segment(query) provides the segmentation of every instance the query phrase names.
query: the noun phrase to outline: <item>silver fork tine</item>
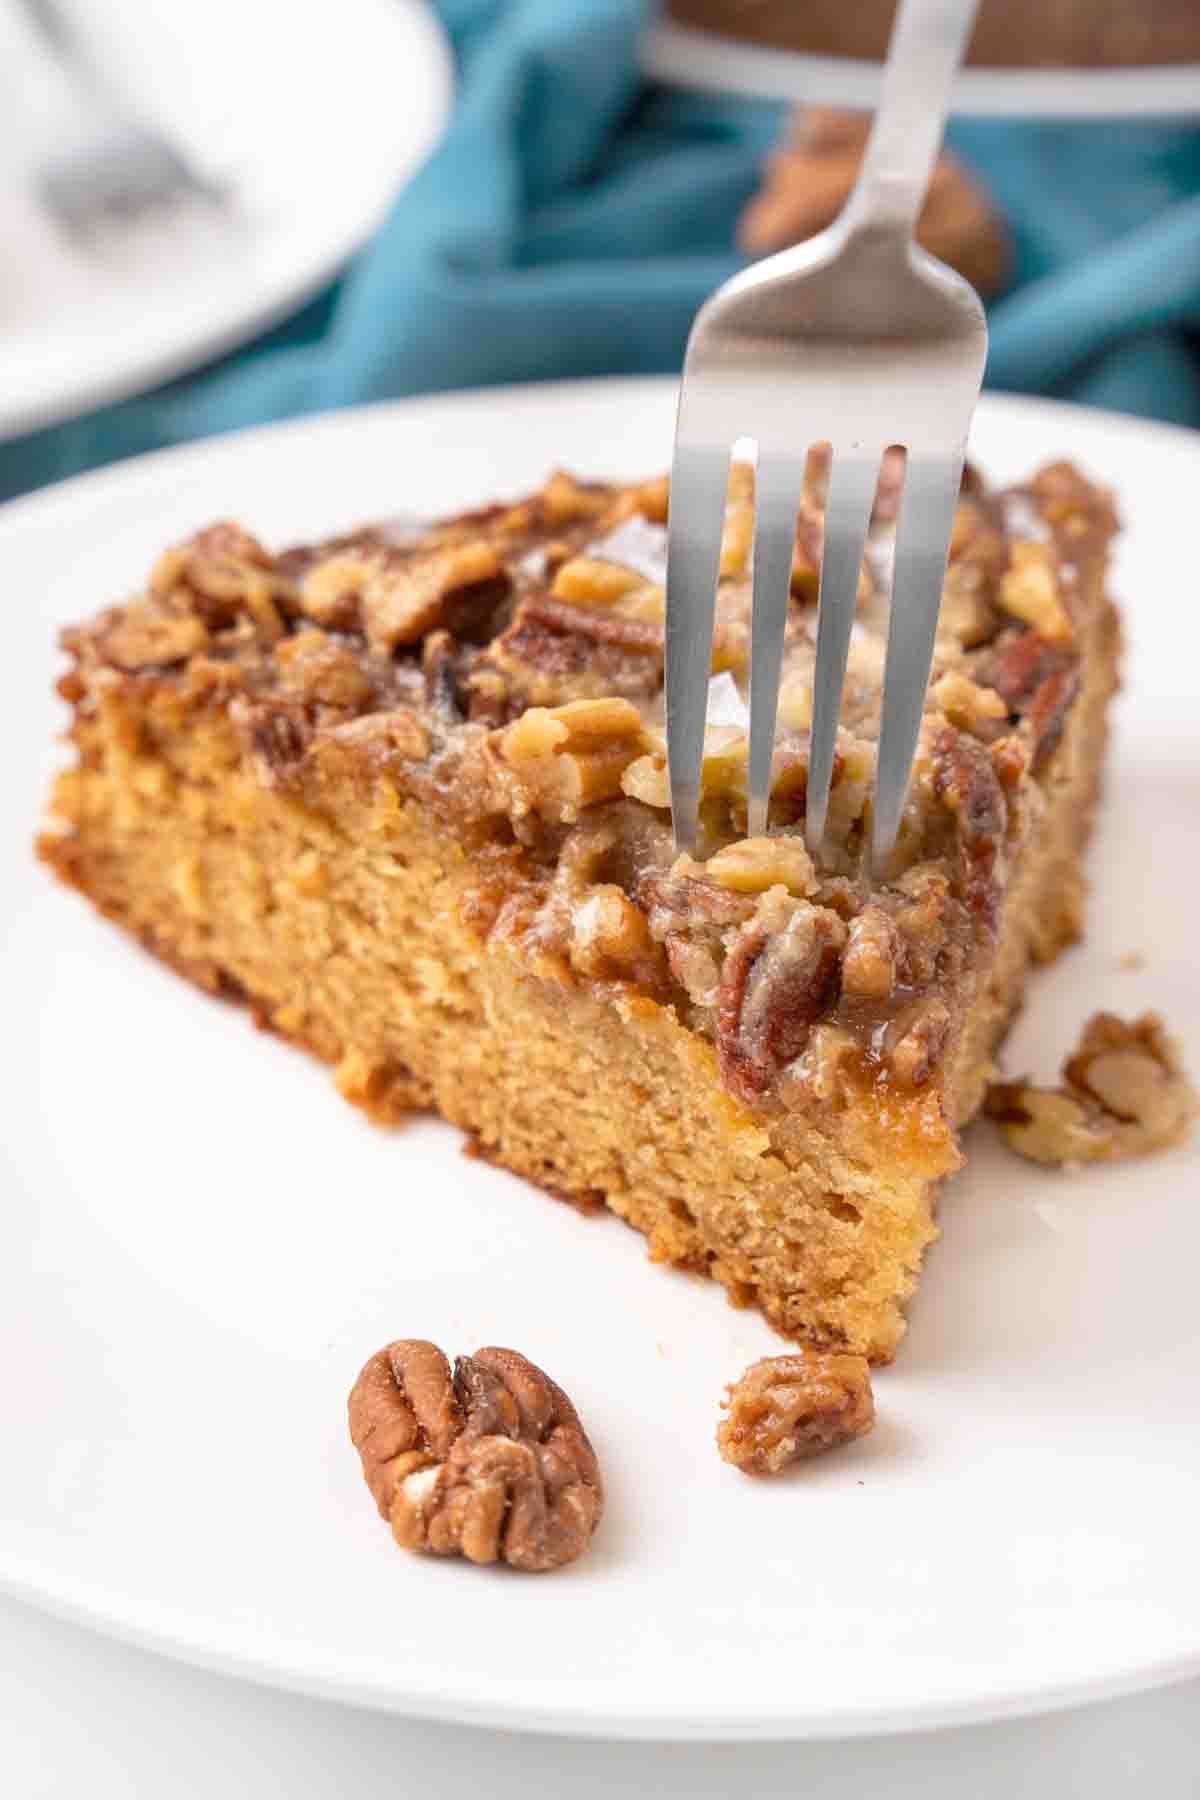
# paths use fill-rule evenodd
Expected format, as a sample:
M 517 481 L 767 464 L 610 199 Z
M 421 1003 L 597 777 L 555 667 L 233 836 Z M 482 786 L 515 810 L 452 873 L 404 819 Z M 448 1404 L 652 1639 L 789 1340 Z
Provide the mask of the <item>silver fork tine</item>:
M 760 445 L 756 479 L 756 508 L 754 537 L 747 834 L 752 837 L 766 834 L 780 677 L 798 510 L 804 474 L 805 456 L 765 454 Z
M 896 546 L 872 829 L 871 858 L 873 873 L 882 876 L 895 843 L 906 795 L 930 671 L 950 539 L 959 496 L 963 457 L 919 458 L 910 454 L 907 462 Z
M 665 666 L 665 690 L 670 788 L 676 849 L 693 851 L 697 835 L 701 770 L 711 659 L 713 621 L 731 453 L 683 443 L 682 419 L 674 457 L 669 501 L 672 520 L 685 522 L 669 529 L 668 542 Z
M 824 838 L 838 724 L 860 572 L 883 450 L 864 451 L 857 447 L 851 452 L 834 452 L 827 497 L 818 608 L 818 623 L 806 812 L 806 838 L 811 853 L 818 855 Z

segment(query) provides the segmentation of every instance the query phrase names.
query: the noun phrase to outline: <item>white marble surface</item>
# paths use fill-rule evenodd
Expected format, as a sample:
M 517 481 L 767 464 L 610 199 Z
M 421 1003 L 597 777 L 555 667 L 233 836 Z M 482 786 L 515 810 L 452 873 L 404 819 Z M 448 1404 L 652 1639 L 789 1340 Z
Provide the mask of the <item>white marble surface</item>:
M 425 1793 L 439 1800 L 569 1795 L 576 1800 L 653 1788 L 658 1800 L 724 1800 L 735 1791 L 762 1800 L 875 1800 L 1013 1800 L 1127 1799 L 1136 1789 L 1154 1800 L 1194 1800 L 1200 1789 L 1200 1682 L 1049 1717 L 929 1735 L 810 1745 L 660 1745 L 583 1742 L 420 1724 L 314 1701 L 213 1676 L 108 1640 L 9 1601 L 0 1601 L 0 1785 L 6 1800 L 167 1796 L 172 1800 L 225 1800 L 283 1795 L 289 1800 L 332 1800 L 348 1794 Z

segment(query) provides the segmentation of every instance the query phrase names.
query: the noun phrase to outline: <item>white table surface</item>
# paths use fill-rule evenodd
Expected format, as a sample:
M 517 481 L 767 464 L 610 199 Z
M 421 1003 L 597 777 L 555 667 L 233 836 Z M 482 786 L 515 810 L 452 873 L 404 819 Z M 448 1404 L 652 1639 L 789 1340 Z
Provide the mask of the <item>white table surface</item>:
M 300 1800 L 341 1800 L 346 1794 L 424 1794 L 438 1800 L 571 1795 L 571 1800 L 653 1789 L 658 1800 L 788 1796 L 788 1800 L 1012 1800 L 1072 1800 L 1126 1800 L 1136 1790 L 1155 1800 L 1194 1800 L 1200 1789 L 1200 1682 L 1055 1716 L 912 1737 L 804 1745 L 716 1746 L 587 1743 L 429 1725 L 343 1708 L 214 1676 L 117 1643 L 0 1599 L 0 1789 L 7 1800 L 86 1795 L 88 1800 L 151 1796 L 158 1800 L 255 1800 L 258 1795 Z

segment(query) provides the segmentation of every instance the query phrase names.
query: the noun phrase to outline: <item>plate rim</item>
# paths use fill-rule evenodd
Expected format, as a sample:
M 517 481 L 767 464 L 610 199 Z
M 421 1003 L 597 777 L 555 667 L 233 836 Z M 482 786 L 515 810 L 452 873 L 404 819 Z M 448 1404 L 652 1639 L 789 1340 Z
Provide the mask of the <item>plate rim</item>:
M 404 1716 L 555 1735 L 666 1741 L 792 1741 L 898 1734 L 1049 1713 L 1184 1681 L 1200 1673 L 1200 1631 L 1194 1649 L 1124 1666 L 1117 1651 L 1098 1674 L 1027 1685 L 960 1693 L 914 1710 L 827 1708 L 797 1720 L 772 1705 L 698 1719 L 658 1702 L 632 1708 L 627 1697 L 606 1711 L 602 1694 L 592 1705 L 539 1706 L 518 1681 L 494 1680 L 467 1699 L 444 1683 L 407 1676 L 403 1693 L 378 1659 L 320 1668 L 293 1643 L 266 1636 L 232 1649 L 194 1616 L 175 1614 L 175 1625 L 107 1593 L 101 1584 L 65 1583 L 27 1555 L 0 1552 L 0 1589 L 21 1601 L 103 1634 L 226 1675 Z M 535 406 L 583 405 L 600 394 L 669 403 L 675 380 L 661 376 L 518 384 L 409 398 L 267 424 L 161 450 L 64 480 L 0 507 L 0 555 L 11 540 L 80 509 L 101 512 L 111 492 L 158 486 L 252 442 L 314 439 L 314 454 L 329 454 L 338 435 L 435 411 L 449 413 L 519 401 Z M 1134 443 L 1151 439 L 1197 453 L 1200 436 L 1186 428 L 1066 403 L 1016 395 L 987 395 L 983 411 L 1021 416 L 1035 428 L 1039 419 L 1089 425 Z
M 725 1743 L 826 1741 L 910 1735 L 1047 1715 L 1180 1684 L 1200 1676 L 1200 1640 L 1193 1655 L 1163 1658 L 1134 1670 L 1114 1667 L 1101 1677 L 1024 1689 L 1017 1683 L 1001 1697 L 984 1700 L 969 1693 L 916 1712 L 831 1710 L 801 1719 L 767 1707 L 755 1716 L 743 1706 L 735 1716 L 707 1713 L 704 1721 L 648 1702 L 644 1709 L 591 1707 L 539 1709 L 519 1677 L 489 1682 L 487 1693 L 469 1700 L 444 1684 L 414 1682 L 411 1669 L 405 1691 L 398 1692 L 377 1660 L 335 1675 L 309 1664 L 291 1644 L 270 1655 L 270 1636 L 263 1639 L 261 1649 L 232 1649 L 197 1631 L 183 1639 L 166 1624 L 131 1617 L 103 1599 L 101 1591 L 65 1593 L 53 1577 L 38 1581 L 0 1555 L 0 1594 L 94 1633 L 213 1673 L 267 1687 L 394 1716 L 540 1736 L 624 1741 Z
M 623 390 L 632 396 L 658 394 L 668 400 L 680 381 L 676 375 L 609 375 L 479 386 L 317 409 L 292 417 L 237 427 L 128 457 L 64 477 L 0 503 L 0 546 L 6 532 L 73 504 L 76 496 L 85 492 L 90 500 L 102 499 L 108 490 L 143 480 L 152 483 L 161 471 L 183 476 L 229 446 L 302 438 L 319 429 L 330 434 L 353 434 L 362 422 L 427 410 L 448 411 L 548 399 L 549 404 Z M 1006 412 L 1029 415 L 1031 425 L 1042 417 L 1077 421 L 1136 440 L 1162 438 L 1194 451 L 1200 443 L 1200 432 L 1187 426 L 1065 400 L 999 390 L 985 390 L 978 404 L 983 413 Z

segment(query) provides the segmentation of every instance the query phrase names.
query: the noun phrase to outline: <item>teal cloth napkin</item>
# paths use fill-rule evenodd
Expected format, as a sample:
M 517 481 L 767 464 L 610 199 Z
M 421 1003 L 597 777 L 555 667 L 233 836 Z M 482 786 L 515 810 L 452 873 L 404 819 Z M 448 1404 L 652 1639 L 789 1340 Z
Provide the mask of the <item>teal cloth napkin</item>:
M 706 294 L 737 267 L 733 226 L 784 119 L 780 107 L 665 90 L 640 81 L 636 48 L 646 0 L 437 0 L 459 62 L 455 114 L 439 149 L 398 198 L 387 222 L 332 291 L 289 323 L 206 373 L 0 447 L 0 499 L 116 458 L 256 422 L 401 395 L 506 381 L 678 370 L 691 317 Z M 1200 131 L 1171 125 L 1047 127 L 958 123 L 950 141 L 987 182 L 1013 226 L 1017 251 L 1014 287 L 991 308 L 990 385 L 1069 397 L 1200 426 Z

